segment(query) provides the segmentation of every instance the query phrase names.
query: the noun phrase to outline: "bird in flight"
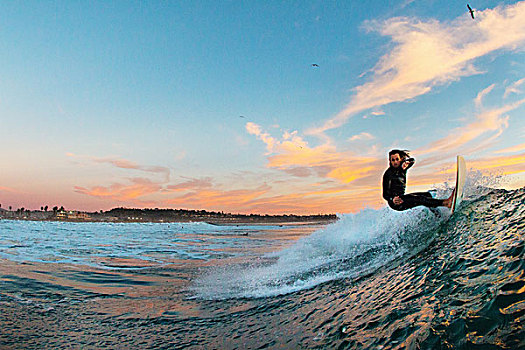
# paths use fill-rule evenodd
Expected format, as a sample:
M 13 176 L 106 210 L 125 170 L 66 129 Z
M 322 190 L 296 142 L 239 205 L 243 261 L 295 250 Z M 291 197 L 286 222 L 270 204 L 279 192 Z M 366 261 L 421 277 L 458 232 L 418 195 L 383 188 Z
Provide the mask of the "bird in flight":
M 319 67 L 319 65 L 315 63 L 310 66 L 314 67 Z
M 474 15 L 474 11 L 469 5 L 468 3 L 467 6 L 467 7 L 469 11 L 472 18 L 473 19 L 475 19 Z
M 242 115 L 238 117 L 245 119 L 246 119 L 246 117 Z

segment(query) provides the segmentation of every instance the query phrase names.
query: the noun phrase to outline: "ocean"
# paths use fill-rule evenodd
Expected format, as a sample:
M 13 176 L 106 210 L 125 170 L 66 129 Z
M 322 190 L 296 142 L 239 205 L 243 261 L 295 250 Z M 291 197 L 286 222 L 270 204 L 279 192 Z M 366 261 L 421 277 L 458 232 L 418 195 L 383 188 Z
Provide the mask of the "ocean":
M 363 210 L 357 213 L 340 215 L 337 222 L 325 225 L 216 226 L 204 223 L 92 223 L 0 221 L 0 349 L 299 349 L 525 349 L 525 229 L 525 188 L 510 191 L 496 190 L 472 191 L 452 217 L 445 209 L 435 212 L 420 207 L 404 212 L 395 212 L 387 208 Z

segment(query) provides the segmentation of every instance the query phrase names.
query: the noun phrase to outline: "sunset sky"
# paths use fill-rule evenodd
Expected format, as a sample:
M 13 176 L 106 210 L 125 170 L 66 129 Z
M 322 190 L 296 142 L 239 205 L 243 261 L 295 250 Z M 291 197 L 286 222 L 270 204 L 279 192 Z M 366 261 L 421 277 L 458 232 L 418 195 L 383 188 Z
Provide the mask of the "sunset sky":
M 506 174 L 498 186 L 509 189 L 525 187 L 525 1 L 469 1 L 476 18 L 472 19 L 463 1 L 355 1 L 61 1 L 0 1 L 0 138 L 1 142 L 0 201 L 3 207 L 38 209 L 44 205 L 91 211 L 119 207 L 204 209 L 237 213 L 344 213 L 384 206 L 380 188 L 382 174 L 387 167 L 387 152 L 393 148 L 410 149 L 417 162 L 408 175 L 408 191 L 423 190 L 453 182 L 456 155 L 463 155 L 471 172 L 493 178 Z

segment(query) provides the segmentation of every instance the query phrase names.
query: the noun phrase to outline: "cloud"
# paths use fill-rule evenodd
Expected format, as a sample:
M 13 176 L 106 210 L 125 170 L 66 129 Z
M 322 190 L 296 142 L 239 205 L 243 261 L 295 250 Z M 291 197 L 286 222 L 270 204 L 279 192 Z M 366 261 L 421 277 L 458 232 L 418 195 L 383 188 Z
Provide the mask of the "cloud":
M 298 136 L 298 132 L 296 131 L 291 132 L 285 131 L 282 136 L 282 141 L 275 138 L 268 133 L 262 131 L 261 126 L 251 122 L 249 122 L 246 128 L 249 133 L 256 136 L 261 141 L 266 144 L 267 151 L 267 155 L 272 153 L 285 152 L 303 152 L 300 150 L 305 150 L 309 147 L 307 143 L 302 137 Z
M 209 210 L 227 210 L 231 212 L 270 214 L 278 214 L 289 213 L 302 214 L 323 213 L 346 212 L 361 209 L 364 203 L 376 206 L 383 205 L 380 192 L 378 192 L 379 187 L 376 183 L 376 190 L 364 189 L 356 190 L 350 189 L 345 185 L 333 185 L 334 182 L 313 183 L 306 187 L 302 186 L 303 190 L 292 190 L 289 194 L 281 191 L 272 191 L 272 187 L 266 184 L 261 185 L 254 188 L 247 188 L 232 190 L 224 190 L 217 187 L 192 191 L 180 196 L 162 201 L 164 205 L 180 207 L 205 208 Z
M 523 143 L 518 145 L 517 145 L 506 148 L 499 150 L 492 152 L 496 154 L 508 153 L 512 153 L 525 151 L 525 143 Z
M 469 161 L 467 166 L 483 171 L 492 171 L 496 170 L 499 174 L 506 175 L 516 174 L 518 173 L 525 172 L 525 153 L 520 153 L 522 154 L 506 156 L 492 157 Z
M 123 159 L 119 159 L 99 158 L 93 158 L 94 161 L 98 163 L 107 163 L 119 168 L 128 169 L 134 169 L 138 170 L 142 167 L 128 160 Z
M 416 153 L 420 155 L 429 154 L 438 154 L 433 157 L 425 159 L 425 162 L 431 162 L 451 157 L 457 154 L 471 154 L 482 150 L 493 145 L 494 141 L 502 134 L 503 130 L 507 128 L 508 124 L 508 118 L 505 114 L 519 107 L 525 103 L 525 98 L 514 103 L 508 104 L 498 108 L 489 109 L 478 114 L 473 122 L 453 130 L 446 137 L 442 138 L 414 151 Z
M 499 50 L 512 50 L 522 47 L 525 40 L 525 2 L 520 2 L 515 4 L 477 12 L 476 21 L 469 20 L 462 16 L 450 22 L 440 22 L 436 20 L 421 20 L 413 18 L 393 18 L 383 22 L 371 21 L 365 24 L 370 31 L 378 31 L 381 35 L 391 37 L 393 45 L 391 50 L 382 57 L 372 70 L 373 74 L 371 81 L 355 88 L 350 103 L 340 112 L 321 126 L 307 131 L 307 134 L 322 136 L 325 131 L 342 126 L 350 116 L 361 111 L 395 102 L 406 101 L 430 92 L 436 87 L 458 80 L 463 77 L 481 73 L 473 64 L 476 59 Z
M 213 186 L 211 177 L 203 177 L 205 178 L 195 179 L 190 179 L 187 181 L 180 183 L 176 185 L 171 185 L 167 186 L 167 191 L 183 191 L 199 189 L 210 188 Z
M 8 187 L 2 186 L 0 186 L 0 191 L 4 192 L 17 193 L 22 193 L 14 189 Z
M 74 186 L 74 192 L 101 199 L 123 203 L 132 203 L 135 205 L 144 205 L 153 204 L 156 202 L 144 200 L 144 197 L 157 194 L 163 190 L 163 186 L 169 182 L 170 174 L 170 169 L 162 166 L 147 166 L 141 165 L 129 160 L 115 157 L 104 157 L 82 156 L 76 155 L 72 153 L 67 153 L 68 157 L 82 160 L 88 164 L 108 164 L 116 168 L 133 171 L 139 171 L 145 173 L 152 174 L 147 177 L 136 177 L 126 178 L 108 185 L 98 185 L 90 187 L 80 186 Z
M 92 160 L 97 163 L 103 163 L 112 165 L 115 167 L 123 169 L 137 170 L 152 173 L 158 174 L 162 174 L 169 180 L 170 173 L 170 169 L 165 167 L 159 166 L 143 166 L 135 163 L 131 161 L 125 159 L 111 158 L 103 158 L 91 157 Z
M 307 167 L 292 167 L 284 169 L 285 172 L 293 176 L 298 177 L 309 177 L 313 175 L 314 174 L 311 168 Z
M 99 198 L 115 200 L 119 202 L 124 202 L 137 199 L 145 196 L 159 192 L 161 189 L 161 185 L 145 178 L 130 178 L 131 184 L 125 184 L 117 183 L 107 186 L 95 186 L 89 189 L 84 187 L 76 186 L 74 188 L 75 192 Z
M 477 108 L 481 108 L 483 107 L 482 102 L 485 96 L 489 94 L 492 91 L 496 84 L 491 84 L 490 86 L 480 92 L 475 99 L 475 105 Z
M 267 145 L 267 149 L 272 148 L 272 155 L 268 154 L 268 167 L 280 170 L 297 177 L 303 177 L 314 176 L 335 179 L 342 183 L 349 183 L 359 179 L 373 177 L 378 168 L 383 166 L 383 162 L 372 156 L 358 155 L 348 151 L 340 152 L 334 146 L 329 143 L 325 143 L 315 147 L 310 147 L 307 142 L 294 131 L 293 133 L 285 132 L 280 140 L 262 131 L 261 127 L 252 123 L 250 128 L 251 132 Z M 363 133 L 356 136 L 355 140 L 359 139 L 364 140 L 373 138 L 373 136 L 367 133 Z M 265 135 L 263 138 L 258 135 Z
M 250 207 L 250 203 L 270 191 L 271 187 L 265 184 L 253 189 L 222 190 L 218 188 L 198 189 L 191 191 L 180 196 L 164 200 L 163 203 L 172 206 L 180 206 L 199 208 L 205 208 L 209 210 L 224 210 L 224 208 L 238 209 Z
M 346 185 L 341 185 L 307 191 L 276 195 L 259 198 L 251 203 L 250 211 L 266 213 L 297 213 L 301 214 L 324 213 L 344 213 L 359 210 L 365 206 L 374 207 L 379 207 L 384 205 L 379 187 L 362 189 L 358 190 L 350 189 Z
M 382 116 L 386 114 L 383 110 L 376 110 L 371 112 L 370 113 L 370 114 L 365 115 L 364 114 L 363 119 L 368 119 L 373 117 Z
M 258 125 L 252 122 L 248 122 L 246 125 L 246 130 L 247 130 L 249 134 L 255 135 L 255 136 L 266 144 L 268 153 L 272 153 L 275 143 L 275 139 L 268 134 L 261 131 L 261 127 Z
M 360 133 L 349 138 L 349 141 L 356 141 L 371 140 L 375 138 L 374 136 L 369 133 L 365 132 Z
M 297 188 L 295 193 L 259 198 L 255 201 L 261 206 L 285 209 L 295 204 L 296 208 L 330 208 L 340 211 L 342 207 L 355 211 L 365 205 L 377 206 L 384 205 L 380 195 L 381 176 L 387 165 L 386 158 L 381 155 L 382 147 L 371 147 L 362 154 L 358 154 L 348 151 L 338 151 L 335 146 L 328 142 L 312 148 L 297 132 L 285 132 L 280 139 L 263 132 L 261 127 L 257 126 L 258 134 L 266 134 L 265 140 L 271 138 L 273 153 L 268 155 L 268 168 L 277 169 L 302 181 L 307 178 L 318 177 L 335 180 L 341 184 L 330 194 L 330 183 L 322 188 L 310 193 L 300 190 L 307 188 L 306 182 Z M 453 130 L 446 136 L 413 151 L 414 156 L 423 156 L 418 166 L 411 173 L 410 187 L 425 187 L 453 180 L 455 169 L 454 159 L 456 154 L 472 155 L 493 145 L 508 126 L 508 113 L 525 104 L 525 99 L 492 108 L 486 108 L 477 113 L 472 120 Z M 477 166 L 479 170 L 486 171 L 497 167 L 504 174 L 512 174 L 524 171 L 525 166 L 522 157 L 495 157 L 487 161 L 469 161 L 469 166 Z M 494 89 L 495 85 L 491 85 L 479 93 L 473 103 L 482 106 L 483 98 Z M 373 139 L 373 135 L 361 133 L 348 138 L 353 141 Z M 500 151 L 516 152 L 524 149 L 522 145 Z M 361 200 L 354 200 L 356 193 Z M 287 141 L 291 143 L 287 147 L 283 147 Z
M 135 170 L 155 174 L 159 174 L 164 176 L 164 182 L 168 182 L 170 177 L 171 172 L 169 168 L 161 166 L 148 166 L 140 165 L 136 163 L 129 160 L 120 158 L 112 157 L 101 157 L 87 156 L 77 155 L 67 151 L 66 155 L 71 158 L 78 159 L 82 160 L 100 164 L 108 164 L 120 169 L 131 170 Z
M 518 88 L 525 82 L 525 78 L 523 78 L 519 80 L 513 83 L 513 84 L 506 88 L 504 95 L 504 98 L 509 97 L 507 96 L 513 93 L 518 94 L 522 93 L 522 91 Z

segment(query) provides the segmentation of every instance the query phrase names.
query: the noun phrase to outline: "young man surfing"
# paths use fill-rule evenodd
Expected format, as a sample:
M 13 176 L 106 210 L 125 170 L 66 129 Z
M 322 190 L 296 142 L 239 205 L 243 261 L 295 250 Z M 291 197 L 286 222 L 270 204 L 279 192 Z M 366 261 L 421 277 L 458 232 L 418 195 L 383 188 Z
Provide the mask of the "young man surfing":
M 407 151 L 394 149 L 389 152 L 389 167 L 385 172 L 383 176 L 383 197 L 391 208 L 398 211 L 403 211 L 420 205 L 432 208 L 443 206 L 450 208 L 452 204 L 453 193 L 448 199 L 434 199 L 429 192 L 421 192 L 405 194 L 406 184 L 406 174 L 408 169 L 415 163 L 415 159 L 410 157 Z

